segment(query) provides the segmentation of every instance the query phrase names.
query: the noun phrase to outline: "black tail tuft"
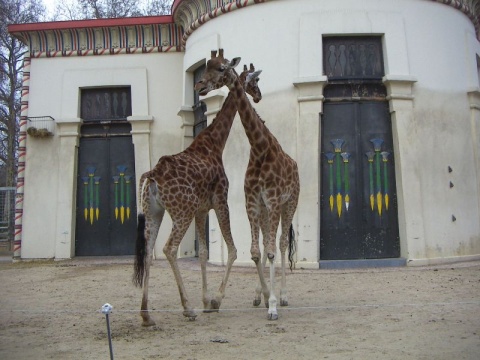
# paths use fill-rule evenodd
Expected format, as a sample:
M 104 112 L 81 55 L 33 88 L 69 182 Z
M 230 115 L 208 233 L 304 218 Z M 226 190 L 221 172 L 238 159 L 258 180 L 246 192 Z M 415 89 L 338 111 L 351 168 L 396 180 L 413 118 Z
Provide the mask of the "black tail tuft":
M 135 286 L 139 287 L 143 286 L 144 273 L 145 267 L 146 245 L 145 232 L 145 218 L 144 214 L 140 213 L 138 215 L 137 232 L 137 236 L 135 250 L 134 272 L 132 280 Z
M 288 253 L 289 267 L 292 272 L 294 265 L 294 255 L 296 251 L 295 233 L 294 232 L 293 225 L 291 225 L 289 229 L 289 233 L 288 238 L 289 236 Z

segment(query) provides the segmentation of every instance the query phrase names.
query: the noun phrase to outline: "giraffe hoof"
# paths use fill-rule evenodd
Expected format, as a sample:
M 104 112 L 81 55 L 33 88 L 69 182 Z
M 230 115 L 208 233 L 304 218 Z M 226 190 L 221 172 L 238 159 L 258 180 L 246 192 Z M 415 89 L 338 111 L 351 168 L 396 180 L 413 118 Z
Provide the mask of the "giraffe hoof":
M 261 299 L 254 299 L 253 302 L 253 306 L 259 306 L 261 302 Z
M 272 321 L 278 320 L 278 314 L 274 313 L 270 313 L 267 315 L 267 319 L 269 320 L 273 320 Z
M 220 307 L 220 302 L 214 299 L 212 299 L 211 302 L 211 308 L 218 311 L 218 310 Z
M 217 300 L 213 299 L 210 302 L 209 306 L 206 306 L 204 310 L 204 313 L 207 313 L 218 312 L 220 307 L 220 303 Z
M 195 313 L 193 310 L 185 310 L 183 313 L 183 315 L 189 319 L 190 321 L 194 321 L 195 320 L 197 315 Z
M 142 326 L 145 327 L 150 327 L 155 325 L 156 324 L 155 321 L 154 321 L 150 318 L 146 319 L 144 319 L 142 323 Z
M 281 298 L 280 303 L 280 305 L 283 306 L 288 306 L 288 300 L 282 300 Z

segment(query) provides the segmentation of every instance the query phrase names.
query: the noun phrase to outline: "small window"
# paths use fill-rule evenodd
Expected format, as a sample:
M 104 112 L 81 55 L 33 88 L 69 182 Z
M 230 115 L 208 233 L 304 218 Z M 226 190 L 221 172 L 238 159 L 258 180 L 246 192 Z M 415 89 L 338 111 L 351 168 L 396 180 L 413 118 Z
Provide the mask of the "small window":
M 476 58 L 477 62 L 477 70 L 478 82 L 479 87 L 480 85 L 480 56 L 477 54 Z
M 381 79 L 384 75 L 383 57 L 380 37 L 367 36 L 365 37 L 323 37 L 323 58 L 324 72 L 329 80 L 341 80 L 368 79 L 376 80 Z
M 207 109 L 205 103 L 199 100 L 199 94 L 195 89 L 194 94 L 194 103 L 193 107 L 194 113 L 194 121 L 193 136 L 196 137 L 207 125 L 207 118 L 204 114 Z M 206 65 L 202 65 L 194 71 L 194 85 L 201 79 L 206 68 Z
M 85 121 L 101 121 L 126 120 L 128 116 L 132 116 L 131 91 L 130 87 L 116 87 L 114 88 L 103 88 L 81 89 L 81 118 Z

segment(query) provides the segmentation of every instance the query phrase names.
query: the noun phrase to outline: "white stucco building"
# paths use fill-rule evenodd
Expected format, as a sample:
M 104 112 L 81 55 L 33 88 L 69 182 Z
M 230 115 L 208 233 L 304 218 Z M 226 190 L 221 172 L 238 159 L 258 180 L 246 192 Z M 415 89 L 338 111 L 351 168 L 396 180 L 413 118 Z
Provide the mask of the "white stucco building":
M 160 156 L 180 152 L 192 142 L 198 101 L 193 90 L 194 80 L 214 49 L 225 48 L 225 58 L 242 57 L 242 64 L 252 63 L 262 71 L 260 85 L 264 99 L 254 107 L 286 151 L 298 162 L 302 192 L 294 221 L 297 244 L 296 267 L 339 266 L 373 259 L 372 265 L 425 264 L 480 259 L 480 6 L 477 1 L 389 0 L 293 0 L 243 1 L 175 0 L 170 16 L 11 25 L 8 31 L 29 45 L 30 57 L 25 59 L 19 177 L 17 192 L 15 255 L 23 259 L 40 258 L 62 259 L 82 255 L 106 255 L 128 253 L 134 238 L 136 181 L 143 172 L 153 167 Z M 235 119 L 224 153 L 224 163 L 230 182 L 229 200 L 232 232 L 238 251 L 237 265 L 250 265 L 250 229 L 245 211 L 243 181 L 250 148 L 241 123 Z M 222 264 L 227 253 L 212 211 L 209 229 L 210 262 Z M 211 122 L 229 92 L 225 87 L 201 99 L 207 107 L 207 123 Z M 28 130 L 42 116 L 52 116 L 50 136 L 40 137 Z M 163 256 L 162 249 L 172 224 L 166 215 L 155 247 L 157 256 Z M 193 225 L 181 245 L 180 256 L 195 256 Z M 117 154 L 128 154 L 129 160 L 119 159 Z M 123 236 L 124 247 L 114 245 Z

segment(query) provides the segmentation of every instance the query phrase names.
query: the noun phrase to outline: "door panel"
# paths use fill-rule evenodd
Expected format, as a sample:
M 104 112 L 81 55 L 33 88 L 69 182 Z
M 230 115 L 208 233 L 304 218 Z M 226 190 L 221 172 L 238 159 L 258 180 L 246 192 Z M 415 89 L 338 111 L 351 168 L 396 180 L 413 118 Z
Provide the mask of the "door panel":
M 131 137 L 127 136 L 117 136 L 119 137 L 85 138 L 80 139 L 78 171 L 77 200 L 76 245 L 76 256 L 85 256 L 129 255 L 134 254 L 134 246 L 136 227 L 136 203 L 134 159 L 134 152 Z
M 395 196 L 395 183 L 390 118 L 386 102 L 365 101 L 361 102 L 339 102 L 325 103 L 322 121 L 322 165 L 321 228 L 320 259 L 340 259 L 385 258 L 399 256 L 398 223 Z

